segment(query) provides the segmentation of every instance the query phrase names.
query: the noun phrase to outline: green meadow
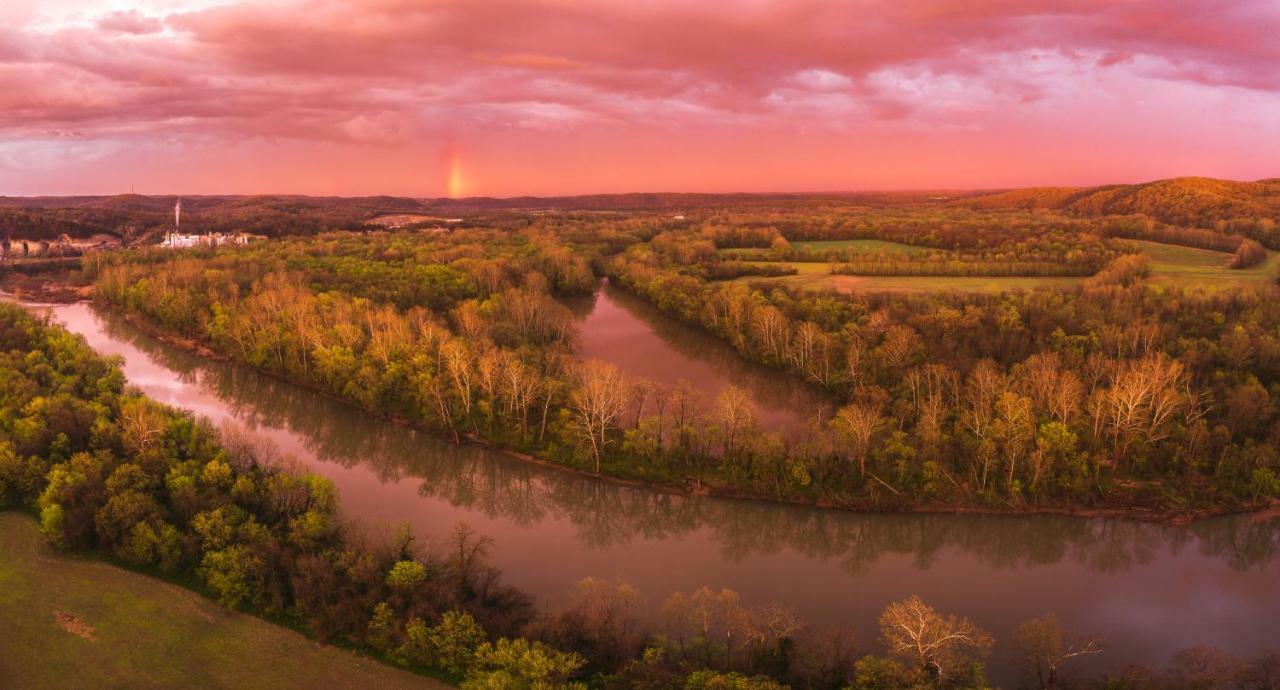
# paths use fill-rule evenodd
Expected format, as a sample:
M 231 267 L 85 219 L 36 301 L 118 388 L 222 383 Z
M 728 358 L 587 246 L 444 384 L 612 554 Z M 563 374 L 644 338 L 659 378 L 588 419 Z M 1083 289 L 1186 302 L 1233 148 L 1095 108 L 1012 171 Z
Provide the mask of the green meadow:
M 831 275 L 832 262 L 762 262 L 754 261 L 745 263 L 760 265 L 781 264 L 797 270 L 795 275 L 765 278 L 752 276 L 737 278 L 738 282 L 771 282 L 808 289 L 833 289 L 844 292 L 860 291 L 921 292 L 953 290 L 969 292 L 994 293 L 1021 289 L 1026 290 L 1045 287 L 1064 289 L 1078 284 L 1083 279 L 1077 277 L 894 276 Z M 1147 241 L 1136 241 L 1151 260 L 1150 281 L 1156 285 L 1178 285 L 1218 289 L 1259 284 L 1275 278 L 1280 268 L 1280 253 L 1270 252 L 1266 261 L 1248 269 L 1232 269 L 1227 266 L 1232 256 L 1228 253 Z M 835 242 L 797 242 L 792 245 L 827 249 L 851 246 L 868 247 L 883 245 L 886 252 L 907 253 L 904 249 L 919 251 L 917 247 L 875 240 L 850 240 Z
M 60 553 L 50 546 L 30 516 L 13 512 L 0 512 L 0 639 L 0 686 L 8 688 L 357 688 L 447 688 L 446 684 L 379 663 L 346 650 L 315 642 L 298 633 L 251 616 L 232 612 L 188 589 L 99 561 Z
M 1210 250 L 1146 241 L 1137 241 L 1143 252 L 1151 258 L 1151 281 L 1157 284 L 1199 285 L 1210 288 L 1222 288 L 1261 283 L 1274 278 L 1280 265 L 1280 254 L 1269 251 L 1267 260 L 1249 269 L 1228 269 L 1231 254 Z

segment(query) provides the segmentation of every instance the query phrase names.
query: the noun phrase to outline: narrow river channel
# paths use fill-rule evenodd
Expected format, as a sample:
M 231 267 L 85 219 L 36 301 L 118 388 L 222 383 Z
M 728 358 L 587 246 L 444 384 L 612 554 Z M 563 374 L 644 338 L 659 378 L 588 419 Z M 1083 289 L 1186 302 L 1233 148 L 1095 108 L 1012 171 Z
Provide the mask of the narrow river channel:
M 1165 664 L 1175 650 L 1210 643 L 1243 655 L 1276 643 L 1275 625 L 1280 616 L 1280 521 L 1238 516 L 1179 526 L 1048 516 L 1017 517 L 857 514 L 768 503 L 679 496 L 620 486 L 534 466 L 486 449 L 454 446 L 433 436 L 379 420 L 345 405 L 237 366 L 204 360 L 151 339 L 112 315 L 78 304 L 51 307 L 53 316 L 103 354 L 121 356 L 127 380 L 155 399 L 211 419 L 248 428 L 338 485 L 346 516 L 376 529 L 407 521 L 421 537 L 439 541 L 460 520 L 495 539 L 494 558 L 511 582 L 554 605 L 584 576 L 619 577 L 639 588 L 655 610 L 670 592 L 706 586 L 737 589 L 747 602 L 782 601 L 796 608 L 809 623 L 853 626 L 863 650 L 878 651 L 874 619 L 887 603 L 915 594 L 944 611 L 971 617 L 998 639 L 990 665 L 992 680 L 1013 688 L 1011 636 L 1021 620 L 1052 611 L 1070 628 L 1105 636 L 1110 652 L 1083 662 L 1090 671 L 1127 663 Z M 581 310 L 584 343 L 579 346 L 595 358 L 630 349 L 608 338 L 647 348 L 643 361 L 658 357 L 685 368 L 676 374 L 704 387 L 748 370 L 679 324 L 608 291 Z M 769 399 L 770 385 L 745 382 L 769 420 L 784 422 L 794 390 Z

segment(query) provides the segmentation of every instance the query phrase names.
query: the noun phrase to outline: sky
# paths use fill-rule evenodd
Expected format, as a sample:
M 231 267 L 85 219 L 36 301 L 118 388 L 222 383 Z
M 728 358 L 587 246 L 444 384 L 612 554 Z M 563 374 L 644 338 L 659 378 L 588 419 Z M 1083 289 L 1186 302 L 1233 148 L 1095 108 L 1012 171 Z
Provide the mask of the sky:
M 1280 176 L 1280 3 L 1275 0 L 602 0 L 260 0 L 252 3 L 205 0 L 0 0 L 0 195 L 301 193 L 326 195 L 501 196 L 646 191 L 829 191 L 1099 184 L 1198 175 L 1247 180 Z

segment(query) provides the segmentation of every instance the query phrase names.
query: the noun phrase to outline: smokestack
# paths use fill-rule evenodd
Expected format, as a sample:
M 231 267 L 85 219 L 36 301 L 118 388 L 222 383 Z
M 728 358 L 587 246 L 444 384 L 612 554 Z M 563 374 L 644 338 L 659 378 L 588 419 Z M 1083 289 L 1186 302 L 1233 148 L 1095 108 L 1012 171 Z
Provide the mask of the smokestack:
M 181 201 L 179 198 L 176 202 L 174 209 L 175 227 L 176 230 L 180 225 Z

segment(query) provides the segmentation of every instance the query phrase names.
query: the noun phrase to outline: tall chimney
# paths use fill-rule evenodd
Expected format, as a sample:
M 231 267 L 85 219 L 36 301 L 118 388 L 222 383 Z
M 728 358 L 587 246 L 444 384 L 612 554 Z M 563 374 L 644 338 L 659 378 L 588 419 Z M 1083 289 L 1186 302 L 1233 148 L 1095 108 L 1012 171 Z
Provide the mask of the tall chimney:
M 179 228 L 180 222 L 181 205 L 181 201 L 179 198 L 176 202 L 174 209 L 175 229 Z

